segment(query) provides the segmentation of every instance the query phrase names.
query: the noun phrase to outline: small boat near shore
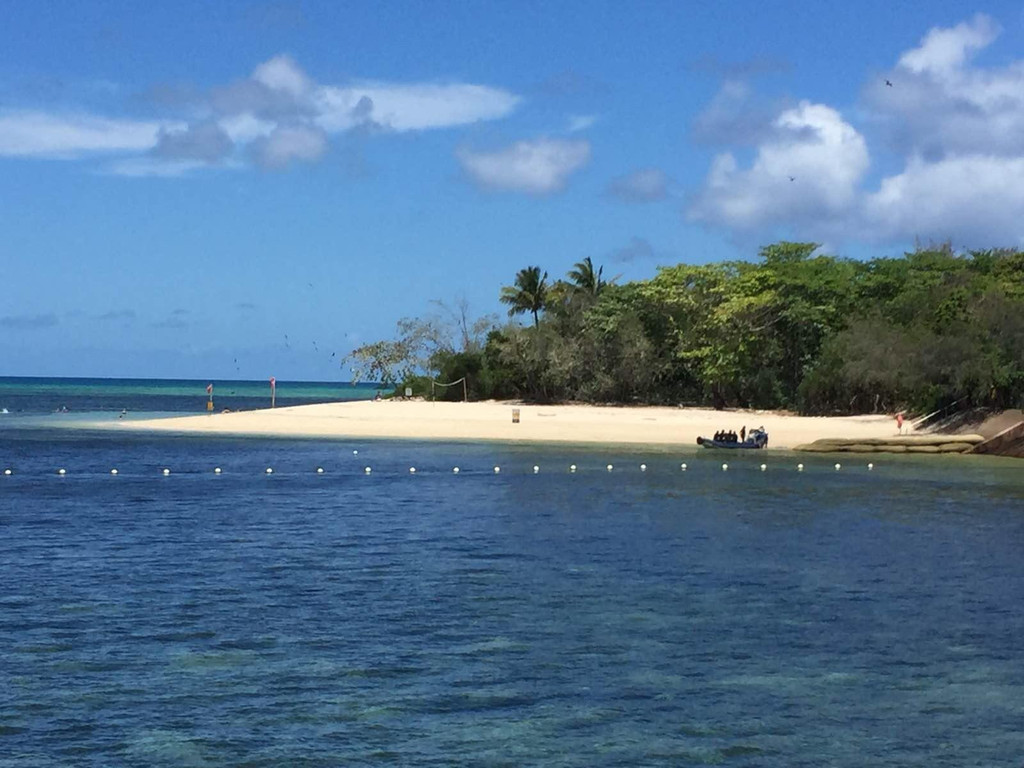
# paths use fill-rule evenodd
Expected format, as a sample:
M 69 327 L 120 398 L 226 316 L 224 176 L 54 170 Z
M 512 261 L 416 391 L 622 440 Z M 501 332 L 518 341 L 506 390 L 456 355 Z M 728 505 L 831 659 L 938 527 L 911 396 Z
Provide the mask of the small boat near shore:
M 697 439 L 697 444 L 706 448 L 735 449 L 762 449 L 766 447 L 768 443 L 768 433 L 761 427 L 750 431 L 744 440 L 723 440 L 698 436 Z

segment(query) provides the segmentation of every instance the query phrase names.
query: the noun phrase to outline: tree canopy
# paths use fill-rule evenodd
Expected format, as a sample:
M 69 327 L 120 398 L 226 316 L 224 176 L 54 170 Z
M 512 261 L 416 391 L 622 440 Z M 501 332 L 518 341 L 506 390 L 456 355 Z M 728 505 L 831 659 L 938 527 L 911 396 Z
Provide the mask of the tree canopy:
M 756 260 L 662 267 L 652 279 L 624 283 L 606 282 L 589 257 L 574 265 L 565 278 L 550 285 L 540 266 L 523 268 L 499 295 L 511 315 L 532 313 L 533 327 L 492 323 L 483 343 L 454 345 L 414 362 L 413 368 L 469 377 L 473 397 L 517 397 L 539 401 L 638 402 L 791 409 L 812 414 L 934 409 L 953 403 L 1007 407 L 1024 405 L 1024 254 L 1010 248 L 956 253 L 947 245 L 919 248 L 902 256 L 862 261 L 819 253 L 817 244 L 781 242 L 761 248 Z M 415 334 L 402 333 L 394 344 L 407 345 L 373 350 L 384 362 L 415 347 Z M 410 367 L 377 365 L 393 378 Z

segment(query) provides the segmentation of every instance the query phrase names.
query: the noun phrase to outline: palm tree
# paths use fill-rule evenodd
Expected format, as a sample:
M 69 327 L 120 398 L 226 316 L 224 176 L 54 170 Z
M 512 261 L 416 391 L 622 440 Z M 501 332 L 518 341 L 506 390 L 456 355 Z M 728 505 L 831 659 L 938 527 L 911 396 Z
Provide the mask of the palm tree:
M 513 286 L 506 286 L 502 287 L 500 302 L 510 305 L 509 316 L 530 312 L 534 315 L 535 327 L 539 327 L 539 312 L 545 308 L 547 297 L 547 271 L 542 274 L 540 266 L 533 266 L 522 269 L 518 272 Z
M 573 269 L 569 271 L 567 276 L 575 285 L 576 289 L 593 298 L 597 298 L 608 284 L 602 279 L 603 267 L 599 268 L 595 274 L 592 259 L 588 256 L 582 261 L 575 264 Z

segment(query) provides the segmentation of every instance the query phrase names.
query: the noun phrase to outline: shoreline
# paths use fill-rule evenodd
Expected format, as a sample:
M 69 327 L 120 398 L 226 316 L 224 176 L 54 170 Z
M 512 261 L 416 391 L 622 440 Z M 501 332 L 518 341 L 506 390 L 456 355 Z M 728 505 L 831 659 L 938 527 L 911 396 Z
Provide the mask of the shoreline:
M 898 434 L 894 420 L 884 415 L 829 417 L 798 416 L 768 411 L 717 411 L 709 409 L 654 406 L 527 405 L 506 401 L 444 402 L 382 400 L 341 402 L 257 410 L 132 420 L 76 422 L 73 427 L 107 432 L 283 438 L 366 438 L 488 442 L 523 444 L 636 445 L 697 448 L 696 437 L 710 437 L 716 430 L 764 427 L 769 434 L 768 448 L 788 449 L 823 438 L 886 439 Z M 519 423 L 513 423 L 513 410 L 519 410 Z M 903 435 L 913 433 L 905 425 Z

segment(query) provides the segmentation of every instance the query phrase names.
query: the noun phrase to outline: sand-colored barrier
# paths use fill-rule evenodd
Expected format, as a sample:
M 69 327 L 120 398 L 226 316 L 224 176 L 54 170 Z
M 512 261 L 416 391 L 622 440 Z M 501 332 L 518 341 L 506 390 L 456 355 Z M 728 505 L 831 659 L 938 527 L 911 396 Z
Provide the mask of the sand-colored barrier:
M 962 453 L 967 452 L 985 440 L 979 435 L 910 435 L 887 438 L 857 438 L 853 439 L 833 438 L 823 438 L 810 443 L 795 446 L 793 450 L 805 452 L 824 453 L 843 452 L 860 453 L 908 453 L 931 454 Z

